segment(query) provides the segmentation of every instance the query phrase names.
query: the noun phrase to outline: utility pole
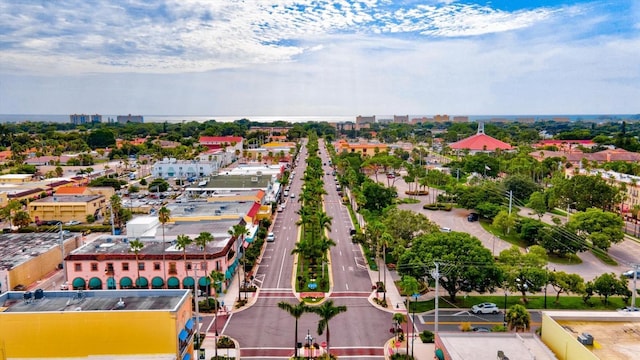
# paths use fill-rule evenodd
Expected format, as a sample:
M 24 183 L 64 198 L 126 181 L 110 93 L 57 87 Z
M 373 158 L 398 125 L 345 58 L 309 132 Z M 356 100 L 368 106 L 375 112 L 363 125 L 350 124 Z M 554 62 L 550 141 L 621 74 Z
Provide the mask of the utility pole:
M 435 282 L 435 317 L 434 330 L 434 334 L 438 333 L 439 311 L 438 305 L 439 289 L 439 279 L 440 275 L 439 270 L 439 263 L 435 261 L 435 269 L 431 271 L 431 276 L 434 278 Z
M 636 264 L 633 266 L 634 272 L 633 281 L 632 300 L 632 309 L 635 310 L 636 308 L 636 293 L 637 289 L 636 285 L 637 277 L 638 270 L 640 269 L 640 265 Z
M 60 243 L 61 249 L 62 263 L 61 261 L 63 274 L 64 279 L 64 283 L 62 284 L 67 284 L 68 279 L 67 277 L 65 261 L 65 256 L 64 237 L 62 227 L 62 222 L 59 223 L 59 227 Z

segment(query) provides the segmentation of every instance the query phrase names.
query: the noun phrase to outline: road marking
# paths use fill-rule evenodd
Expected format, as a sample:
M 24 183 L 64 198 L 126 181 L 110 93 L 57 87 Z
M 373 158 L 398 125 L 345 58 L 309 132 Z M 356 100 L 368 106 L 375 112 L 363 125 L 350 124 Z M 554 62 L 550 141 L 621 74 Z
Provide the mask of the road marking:
M 343 265 L 342 267 L 342 271 L 345 271 L 345 267 Z
M 347 290 L 349 290 L 348 284 L 345 284 L 346 291 Z
M 454 313 L 453 316 L 466 315 L 470 315 L 470 312 L 468 311 L 459 311 L 461 312 Z
M 349 266 L 348 269 L 350 271 L 354 271 L 354 268 L 351 266 Z
M 283 249 L 283 256 L 279 273 L 277 283 L 278 287 L 279 286 L 283 270 L 285 260 L 286 256 L 286 249 L 287 248 Z

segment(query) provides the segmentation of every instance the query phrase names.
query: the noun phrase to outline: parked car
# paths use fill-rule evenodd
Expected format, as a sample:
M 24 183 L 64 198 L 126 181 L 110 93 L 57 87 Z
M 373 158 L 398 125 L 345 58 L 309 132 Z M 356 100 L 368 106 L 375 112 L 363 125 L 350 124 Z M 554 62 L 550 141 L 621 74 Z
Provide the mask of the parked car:
M 640 311 L 640 308 L 636 307 L 628 306 L 626 306 L 617 310 L 620 312 L 636 312 Z
M 634 270 L 632 269 L 627 271 L 623 273 L 622 274 L 622 275 L 628 278 L 633 278 L 634 276 Z M 637 278 L 640 279 L 640 269 L 638 270 L 637 271 Z
M 452 231 L 451 228 L 446 227 L 442 227 L 441 226 L 440 231 L 445 232 L 450 232 Z
M 480 326 L 475 326 L 471 329 L 475 332 L 491 332 L 491 331 L 488 327 Z
M 69 290 L 69 286 L 68 282 L 63 282 L 60 286 L 60 290 Z
M 472 313 L 477 314 L 496 314 L 500 312 L 500 311 L 496 304 L 494 303 L 490 303 L 486 302 L 488 303 L 483 303 L 475 305 L 471 308 Z
M 479 215 L 476 213 L 470 213 L 467 218 L 468 222 L 474 222 L 479 220 Z
M 70 220 L 72 221 L 68 221 L 65 225 L 70 226 L 78 225 L 82 223 L 81 222 L 76 220 Z
M 268 242 L 274 242 L 275 240 L 275 234 L 273 232 L 269 232 L 266 238 L 267 243 Z
M 295 198 L 295 193 L 291 193 L 290 196 L 291 198 Z

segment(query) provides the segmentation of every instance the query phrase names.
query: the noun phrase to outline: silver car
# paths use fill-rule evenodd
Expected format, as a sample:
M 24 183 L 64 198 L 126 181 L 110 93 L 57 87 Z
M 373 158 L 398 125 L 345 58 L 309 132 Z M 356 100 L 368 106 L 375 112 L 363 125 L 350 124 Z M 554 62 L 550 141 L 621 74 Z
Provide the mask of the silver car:
M 471 308 L 472 313 L 477 314 L 496 314 L 500 312 L 501 311 L 499 309 L 495 303 L 483 303 L 475 305 Z

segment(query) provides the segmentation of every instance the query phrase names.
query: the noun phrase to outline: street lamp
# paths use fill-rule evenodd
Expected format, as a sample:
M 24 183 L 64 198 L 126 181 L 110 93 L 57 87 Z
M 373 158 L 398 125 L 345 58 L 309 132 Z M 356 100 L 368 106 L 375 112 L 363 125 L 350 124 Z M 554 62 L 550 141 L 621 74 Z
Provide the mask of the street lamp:
M 199 318 L 199 313 L 198 294 L 199 290 L 197 285 L 198 283 L 197 271 L 198 269 L 198 264 L 193 264 L 192 267 L 194 274 L 195 279 L 194 282 L 194 293 L 195 303 L 196 319 L 195 324 L 196 322 L 196 331 L 197 347 L 196 352 L 199 354 L 201 346 Z M 217 340 L 216 345 L 217 347 Z
M 305 335 L 305 339 L 307 342 L 307 348 L 308 350 L 307 355 L 307 359 L 311 359 L 311 350 L 312 346 L 313 338 L 310 334 L 310 330 L 308 328 L 308 332 L 306 336 Z
M 414 354 L 415 333 L 415 301 L 416 303 L 419 296 L 419 294 L 415 292 L 412 296 L 414 299 L 414 304 L 412 314 L 412 333 L 411 352 L 411 358 L 413 358 Z
M 504 300 L 504 311 L 503 324 L 506 328 L 507 322 L 507 301 L 508 293 L 505 289 Z

